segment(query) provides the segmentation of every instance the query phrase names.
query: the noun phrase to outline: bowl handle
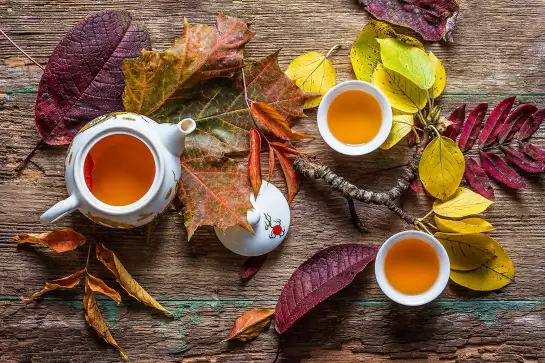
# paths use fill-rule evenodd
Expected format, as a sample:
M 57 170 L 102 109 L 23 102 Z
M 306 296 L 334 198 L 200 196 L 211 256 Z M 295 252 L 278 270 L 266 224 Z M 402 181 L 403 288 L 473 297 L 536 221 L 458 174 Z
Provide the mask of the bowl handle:
M 65 199 L 57 203 L 41 215 L 40 220 L 43 224 L 50 224 L 55 222 L 74 211 L 80 206 L 80 202 L 76 195 L 77 194 L 73 194 L 66 199 Z

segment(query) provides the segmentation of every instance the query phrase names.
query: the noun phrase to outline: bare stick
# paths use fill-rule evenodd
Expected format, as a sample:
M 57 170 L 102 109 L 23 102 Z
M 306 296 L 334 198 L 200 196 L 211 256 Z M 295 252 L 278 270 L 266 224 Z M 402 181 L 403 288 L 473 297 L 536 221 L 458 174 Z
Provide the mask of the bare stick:
M 362 232 L 366 232 L 368 234 L 369 230 L 361 220 L 359 217 L 355 208 L 354 201 L 351 197 L 346 197 L 347 200 L 352 221 L 355 227 Z
M 0 33 L 16 48 L 30 60 L 40 68 L 41 68 L 43 72 L 44 68 L 44 67 L 35 60 L 28 54 L 15 43 L 4 31 L 0 29 Z

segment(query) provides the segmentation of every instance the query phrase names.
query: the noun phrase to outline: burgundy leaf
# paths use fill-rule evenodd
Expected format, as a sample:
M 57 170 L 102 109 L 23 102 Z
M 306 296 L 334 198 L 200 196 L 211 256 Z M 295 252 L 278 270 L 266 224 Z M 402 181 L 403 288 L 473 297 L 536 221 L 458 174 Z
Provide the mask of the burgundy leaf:
M 537 161 L 545 161 L 545 150 L 541 149 L 531 143 L 521 142 L 519 144 L 520 149 L 527 155 Z
M 465 156 L 466 163 L 464 176 L 469 185 L 477 192 L 486 198 L 490 200 L 494 200 L 494 191 L 490 179 L 474 158 Z
M 520 129 L 519 138 L 522 140 L 529 138 L 540 126 L 542 122 L 545 117 L 545 109 L 542 109 L 533 114 L 532 117 L 528 118 L 522 125 Z
M 246 259 L 240 270 L 239 275 L 242 279 L 247 279 L 251 277 L 257 273 L 261 268 L 267 258 L 267 254 L 259 256 L 251 257 Z
M 133 21 L 131 15 L 126 11 L 101 11 L 87 17 L 73 28 L 58 44 L 51 56 L 40 81 L 35 108 L 35 125 L 42 139 L 48 144 L 57 145 L 70 143 L 76 133 L 89 121 L 101 115 L 114 111 L 123 111 L 122 96 L 125 84 L 122 69 L 123 59 L 138 57 L 143 48 L 150 48 L 150 41 L 146 29 Z
M 545 171 L 545 165 L 543 162 L 534 160 L 523 153 L 509 146 L 507 147 L 501 147 L 507 160 L 513 164 L 526 171 L 532 173 L 539 173 Z
M 496 180 L 502 183 L 511 188 L 516 189 L 523 188 L 527 186 L 518 173 L 504 162 L 503 159 L 496 155 L 488 152 L 480 152 L 480 158 L 481 164 L 485 171 L 489 175 Z
M 456 139 L 460 133 L 465 120 L 466 105 L 464 104 L 455 109 L 448 118 L 448 120 L 453 123 L 447 127 L 443 134 L 443 136 L 450 138 L 454 141 L 456 141 Z
M 521 127 L 528 118 L 537 111 L 537 107 L 533 105 L 524 104 L 517 107 L 508 117 L 505 121 L 498 133 L 497 137 L 500 143 L 503 143 L 511 140 L 514 135 Z
M 464 124 L 460 138 L 458 141 L 458 145 L 462 151 L 465 151 L 471 149 L 479 132 L 482 122 L 483 121 L 487 111 L 488 105 L 487 103 L 481 103 L 474 108 L 469 114 L 467 120 Z
M 281 335 L 309 311 L 321 302 L 349 285 L 357 274 L 363 270 L 370 262 L 374 260 L 380 246 L 350 243 L 337 245 L 320 250 L 296 269 L 283 289 L 277 303 L 275 315 L 275 329 Z
M 455 0 L 357 0 L 364 5 L 367 11 L 377 18 L 398 25 L 410 28 L 421 34 L 424 39 L 430 41 L 438 41 L 443 38 L 448 41 L 452 41 L 452 31 L 454 30 L 455 22 L 459 7 Z
M 480 135 L 478 145 L 482 147 L 489 145 L 493 143 L 497 134 L 502 126 L 514 103 L 516 98 L 517 97 L 513 96 L 503 100 L 493 109 L 483 127 Z

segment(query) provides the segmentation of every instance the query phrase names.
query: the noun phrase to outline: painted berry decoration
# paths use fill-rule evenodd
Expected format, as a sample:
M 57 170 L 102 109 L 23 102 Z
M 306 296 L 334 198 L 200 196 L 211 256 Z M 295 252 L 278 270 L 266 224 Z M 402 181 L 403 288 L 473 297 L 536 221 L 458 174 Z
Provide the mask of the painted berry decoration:
M 284 227 L 282 227 L 280 218 L 273 221 L 272 220 L 271 216 L 267 214 L 264 214 L 266 220 L 265 221 L 265 229 L 267 230 L 271 229 L 270 236 L 269 234 L 270 239 L 275 239 L 273 238 L 279 237 L 280 238 L 284 236 L 285 232 L 285 231 Z M 271 225 L 274 221 L 275 225 Z

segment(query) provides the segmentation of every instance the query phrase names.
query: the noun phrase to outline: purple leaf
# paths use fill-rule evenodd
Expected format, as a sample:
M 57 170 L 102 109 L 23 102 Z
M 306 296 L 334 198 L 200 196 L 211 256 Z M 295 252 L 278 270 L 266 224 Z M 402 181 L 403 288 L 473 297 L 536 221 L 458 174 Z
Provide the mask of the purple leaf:
M 442 136 L 448 137 L 455 141 L 458 136 L 459 135 L 465 120 L 466 105 L 464 104 L 455 109 L 448 118 L 448 120 L 453 123 L 447 127 Z
M 465 156 L 466 163 L 464 176 L 469 185 L 477 192 L 486 198 L 490 200 L 494 200 L 494 190 L 490 180 L 483 169 L 479 165 L 476 160 L 470 157 Z
M 503 159 L 496 155 L 488 152 L 480 152 L 480 158 L 481 164 L 486 173 L 496 180 L 502 183 L 511 188 L 516 189 L 523 188 L 527 186 L 518 173 L 504 162 Z
M 283 289 L 277 303 L 275 315 L 275 329 L 281 335 L 309 311 L 321 302 L 349 285 L 357 274 L 363 270 L 370 262 L 374 260 L 380 246 L 376 245 L 350 243 L 337 245 L 320 250 L 296 269 Z
M 465 151 L 471 149 L 479 132 L 482 122 L 483 121 L 487 111 L 488 105 L 487 103 L 481 103 L 474 108 L 469 114 L 467 120 L 464 124 L 461 135 L 458 141 L 458 145 L 462 151 Z
M 519 148 L 527 155 L 537 161 L 545 161 L 545 150 L 542 149 L 530 143 L 524 142 L 520 142 L 519 144 Z
M 480 135 L 478 143 L 480 147 L 488 146 L 494 142 L 496 136 L 504 122 L 512 107 L 515 101 L 516 97 L 514 96 L 503 100 L 493 109 L 483 127 Z
M 523 153 L 509 146 L 507 147 L 503 147 L 501 148 L 508 161 L 517 166 L 523 170 L 532 173 L 539 173 L 545 171 L 545 165 L 543 162 L 534 160 Z
M 497 135 L 498 141 L 503 144 L 505 142 L 510 141 L 516 132 L 520 129 L 522 125 L 531 115 L 537 111 L 537 107 L 533 105 L 524 104 L 517 107 L 507 118 L 499 131 Z
M 255 275 L 261 268 L 267 258 L 267 254 L 259 256 L 251 257 L 246 259 L 240 270 L 239 275 L 242 279 L 247 279 Z
M 519 139 L 523 140 L 528 138 L 533 135 L 533 134 L 540 126 L 542 122 L 545 117 L 545 109 L 542 109 L 533 114 L 532 117 L 528 118 L 520 128 Z
M 101 115 L 114 111 L 123 111 L 122 96 L 125 84 L 122 69 L 123 59 L 138 57 L 143 48 L 150 48 L 150 41 L 146 29 L 133 21 L 131 15 L 125 11 L 101 11 L 87 17 L 74 27 L 58 44 L 51 56 L 40 81 L 35 108 L 35 125 L 41 137 L 47 144 L 58 145 L 70 143 L 76 133 L 89 121 Z

